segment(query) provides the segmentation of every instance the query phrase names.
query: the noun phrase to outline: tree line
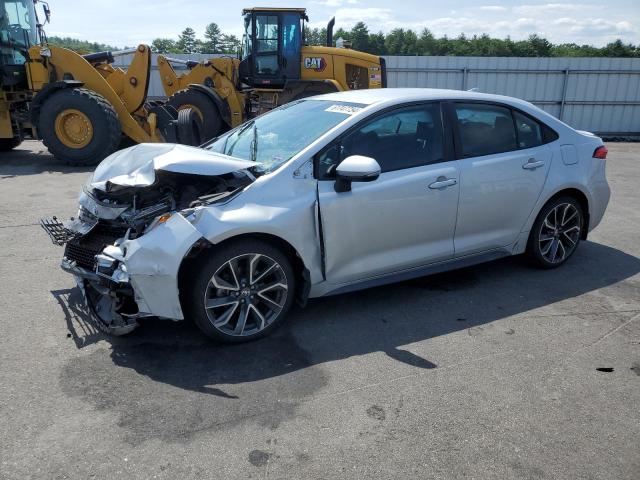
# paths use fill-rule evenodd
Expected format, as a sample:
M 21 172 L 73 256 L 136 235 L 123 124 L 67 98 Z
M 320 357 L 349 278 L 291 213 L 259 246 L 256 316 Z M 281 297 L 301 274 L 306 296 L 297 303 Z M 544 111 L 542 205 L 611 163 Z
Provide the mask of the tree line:
M 627 44 L 618 39 L 602 47 L 572 43 L 554 44 L 534 33 L 525 40 L 518 40 L 493 38 L 486 34 L 469 36 L 462 34 L 456 37 L 437 37 L 427 28 L 418 33 L 410 29 L 397 28 L 386 34 L 382 32 L 371 33 L 364 22 L 359 22 L 349 30 L 340 28 L 334 34 L 334 41 L 339 38 L 349 41 L 353 49 L 381 55 L 478 56 L 523 57 L 640 57 L 640 45 Z M 204 39 L 197 38 L 195 30 L 190 27 L 184 29 L 177 40 L 166 38 L 157 38 L 152 41 L 151 47 L 154 52 L 163 54 L 182 53 L 217 53 L 236 54 L 240 47 L 240 39 L 236 36 L 223 33 L 216 23 L 211 23 L 205 28 Z M 119 48 L 99 43 L 53 36 L 48 39 L 49 43 L 85 53 L 107 50 L 118 50 Z M 305 27 L 305 42 L 309 45 L 326 45 L 326 28 L 311 28 Z
M 216 23 L 211 23 L 206 26 L 204 34 L 204 40 L 197 38 L 195 30 L 190 27 L 184 29 L 177 40 L 166 38 L 157 38 L 152 41 L 151 47 L 152 51 L 163 54 L 180 53 L 217 53 L 236 54 L 240 47 L 240 41 L 237 36 L 233 35 L 224 34 Z
M 554 44 L 534 33 L 525 40 L 518 40 L 493 38 L 486 34 L 469 36 L 462 34 L 456 37 L 437 37 L 427 28 L 418 33 L 410 29 L 397 28 L 386 34 L 382 32 L 371 33 L 364 22 L 358 22 L 351 30 L 338 29 L 334 34 L 334 41 L 339 38 L 349 41 L 353 49 L 379 55 L 476 56 L 531 57 L 640 57 L 640 45 L 626 44 L 619 39 L 602 47 L 572 43 Z M 305 31 L 306 44 L 315 45 L 326 45 L 326 28 L 307 29 Z
M 50 36 L 46 39 L 50 45 L 61 47 L 76 51 L 81 54 L 92 53 L 103 51 L 116 51 L 124 48 L 121 47 L 117 47 L 97 42 L 91 42 L 83 40 L 80 40 L 69 37 Z

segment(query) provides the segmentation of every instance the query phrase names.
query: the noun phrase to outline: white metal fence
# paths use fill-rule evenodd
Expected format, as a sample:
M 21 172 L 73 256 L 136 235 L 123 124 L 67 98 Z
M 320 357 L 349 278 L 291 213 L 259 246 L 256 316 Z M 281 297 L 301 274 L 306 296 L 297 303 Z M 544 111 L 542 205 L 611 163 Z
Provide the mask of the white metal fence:
M 502 94 L 522 98 L 535 104 L 574 127 L 611 136 L 640 136 L 640 59 L 602 58 L 546 58 L 387 56 L 388 87 L 423 87 L 457 89 L 477 88 L 481 92 Z M 160 82 L 155 57 L 152 62 L 153 68 L 149 96 L 162 97 L 164 93 Z M 213 55 L 173 55 L 177 58 L 199 60 L 208 58 Z M 126 67 L 131 58 L 120 57 L 117 64 Z

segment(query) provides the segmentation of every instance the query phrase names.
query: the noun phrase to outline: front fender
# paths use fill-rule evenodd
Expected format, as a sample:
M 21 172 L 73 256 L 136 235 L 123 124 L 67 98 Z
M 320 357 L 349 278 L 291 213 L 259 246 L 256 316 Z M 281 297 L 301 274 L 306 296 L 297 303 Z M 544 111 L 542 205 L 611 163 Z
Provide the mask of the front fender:
M 263 205 L 249 202 L 240 204 L 237 208 L 226 206 L 222 208 L 210 207 L 201 209 L 197 214 L 193 223 L 196 228 L 206 240 L 215 245 L 227 240 L 241 235 L 262 234 L 270 235 L 278 238 L 291 246 L 297 253 L 304 266 L 309 272 L 312 283 L 322 281 L 321 258 L 319 243 L 319 232 L 317 218 L 317 206 L 315 198 L 306 198 L 302 196 L 296 199 L 291 199 L 291 205 Z

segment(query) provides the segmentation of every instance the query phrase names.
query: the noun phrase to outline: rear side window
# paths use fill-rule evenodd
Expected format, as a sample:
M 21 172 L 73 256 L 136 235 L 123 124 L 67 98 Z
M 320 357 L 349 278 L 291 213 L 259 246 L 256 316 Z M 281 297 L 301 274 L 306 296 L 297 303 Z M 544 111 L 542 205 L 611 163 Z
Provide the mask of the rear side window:
M 514 111 L 514 118 L 516 125 L 517 139 L 519 148 L 529 148 L 538 146 L 544 144 L 543 135 L 543 126 L 539 123 L 531 118 L 516 111 Z
M 510 109 L 496 105 L 455 103 L 455 108 L 458 124 L 463 157 L 474 157 L 516 150 L 518 149 L 514 124 Z

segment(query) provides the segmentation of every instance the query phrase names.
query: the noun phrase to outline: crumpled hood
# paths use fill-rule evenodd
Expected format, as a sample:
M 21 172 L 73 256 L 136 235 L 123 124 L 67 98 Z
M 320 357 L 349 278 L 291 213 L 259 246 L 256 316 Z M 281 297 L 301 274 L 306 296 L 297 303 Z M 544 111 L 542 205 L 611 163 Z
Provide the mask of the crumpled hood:
M 187 146 L 178 144 L 153 144 L 149 143 L 138 145 L 121 150 L 109 156 L 98 165 L 89 183 L 90 187 L 106 192 L 109 184 L 121 187 L 143 187 L 152 185 L 156 179 L 156 171 L 164 171 L 196 175 L 211 176 L 222 175 L 252 167 L 254 163 L 196 147 Z

